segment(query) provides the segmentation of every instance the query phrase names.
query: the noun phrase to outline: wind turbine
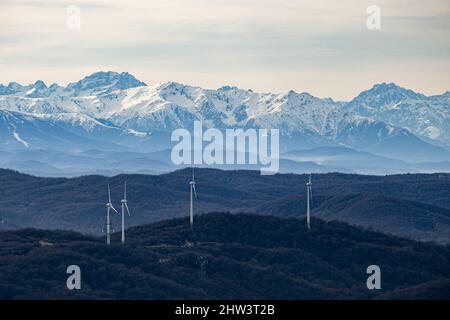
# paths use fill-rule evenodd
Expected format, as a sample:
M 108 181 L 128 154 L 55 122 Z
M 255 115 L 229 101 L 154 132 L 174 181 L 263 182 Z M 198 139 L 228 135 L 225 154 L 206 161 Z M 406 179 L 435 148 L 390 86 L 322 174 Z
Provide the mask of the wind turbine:
M 122 215 L 122 223 L 121 238 L 121 242 L 124 243 L 125 243 L 125 209 L 127 212 L 129 217 L 130 215 L 129 208 L 128 208 L 126 196 L 126 182 L 125 180 L 124 187 L 124 197 L 121 201 Z
M 190 223 L 191 229 L 193 226 L 193 197 L 195 194 L 195 198 L 197 198 L 197 196 L 195 186 L 194 168 L 192 168 L 192 179 L 189 183 L 190 187 Z
M 312 190 L 311 173 L 309 176 L 309 180 L 306 184 L 307 188 L 307 228 L 310 229 L 311 229 L 310 224 L 310 200 L 312 203 Z
M 113 207 L 111 200 L 110 187 L 108 183 L 108 197 L 109 201 L 106 205 L 107 211 L 106 230 L 107 235 L 106 236 L 106 241 L 107 245 L 110 245 L 111 223 L 110 220 L 110 211 L 111 209 L 117 213 L 119 212 Z

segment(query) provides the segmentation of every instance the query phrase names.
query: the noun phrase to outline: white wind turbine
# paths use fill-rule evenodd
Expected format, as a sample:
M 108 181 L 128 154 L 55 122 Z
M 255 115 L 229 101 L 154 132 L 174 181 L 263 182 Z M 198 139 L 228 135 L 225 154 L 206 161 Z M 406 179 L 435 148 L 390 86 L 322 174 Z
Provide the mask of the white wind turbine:
M 195 194 L 195 198 L 197 198 L 197 195 L 195 187 L 195 181 L 194 172 L 194 168 L 192 168 L 192 179 L 189 183 L 190 187 L 190 223 L 191 229 L 193 226 L 193 197 Z
M 121 242 L 124 243 L 125 243 L 125 209 L 127 212 L 129 217 L 130 215 L 129 208 L 128 208 L 126 196 L 126 182 L 125 180 L 124 187 L 124 197 L 121 201 L 122 213 L 121 211 L 122 217 L 122 221 L 121 238 Z
M 111 209 L 117 213 L 119 212 L 113 207 L 111 200 L 110 187 L 108 183 L 108 197 L 109 201 L 106 205 L 107 210 L 106 229 L 106 241 L 107 245 L 110 245 L 111 225 L 110 218 L 110 211 Z
M 312 203 L 312 188 L 311 173 L 309 176 L 309 180 L 306 184 L 307 188 L 307 228 L 310 229 L 310 200 Z

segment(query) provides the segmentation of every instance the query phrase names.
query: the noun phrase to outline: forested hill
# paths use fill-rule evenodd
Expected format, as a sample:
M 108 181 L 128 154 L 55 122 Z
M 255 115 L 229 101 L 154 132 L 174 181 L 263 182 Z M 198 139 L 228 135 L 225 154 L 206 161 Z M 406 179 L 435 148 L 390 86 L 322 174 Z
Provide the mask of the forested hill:
M 107 183 L 111 185 L 112 203 L 118 208 L 123 195 L 123 182 L 128 181 L 128 201 L 132 217 L 126 220 L 129 227 L 189 215 L 189 182 L 192 174 L 190 168 L 162 175 L 121 175 L 109 178 L 101 176 L 86 176 L 75 178 L 40 178 L 0 169 L 0 230 L 25 228 L 62 229 L 100 235 L 105 222 L 105 204 L 107 200 Z M 376 176 L 331 173 L 313 175 L 313 206 L 312 215 L 328 221 L 337 220 L 412 239 L 450 243 L 450 174 L 427 174 Z M 196 184 L 198 196 L 194 205 L 196 214 L 218 211 L 243 212 L 289 217 L 305 218 L 307 175 L 282 174 L 263 176 L 257 171 L 225 171 L 210 169 L 196 169 Z M 120 216 L 114 214 L 111 219 L 115 229 L 119 228 Z
M 329 222 L 313 219 L 311 231 L 306 230 L 304 220 L 242 214 L 215 213 L 196 217 L 194 229 L 190 229 L 186 217 L 128 229 L 126 245 L 119 243 L 119 234 L 114 234 L 112 246 L 107 247 L 102 239 L 65 231 L 20 230 L 0 232 L 0 299 L 106 299 L 330 299 L 421 298 L 450 299 L 450 248 L 407 240 L 365 230 L 338 222 Z M 74 264 L 81 267 L 82 290 L 66 290 L 66 267 Z M 366 267 L 377 264 L 381 269 L 381 290 L 368 290 L 366 286 Z

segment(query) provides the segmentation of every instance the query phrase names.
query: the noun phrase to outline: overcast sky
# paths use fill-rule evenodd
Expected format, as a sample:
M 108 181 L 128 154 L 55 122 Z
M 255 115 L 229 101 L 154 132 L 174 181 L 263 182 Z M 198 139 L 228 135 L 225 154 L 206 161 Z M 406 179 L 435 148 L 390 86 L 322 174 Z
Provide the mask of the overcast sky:
M 440 94 L 450 89 L 450 0 L 401 0 L 379 1 L 351 0 L 330 1 L 314 0 L 74 0 L 0 0 L 0 84 L 15 81 L 27 83 L 40 79 L 48 83 L 56 82 L 63 84 L 78 80 L 88 74 L 99 70 L 127 71 L 148 84 L 173 81 L 210 88 L 217 88 L 223 85 L 234 85 L 256 91 L 307 91 L 317 96 L 346 100 L 379 82 L 392 82 L 428 94 Z M 381 30 L 368 30 L 366 26 L 368 5 L 378 5 L 381 10 Z M 68 16 L 66 10 L 70 4 L 81 7 L 81 30 L 70 30 L 66 25 Z

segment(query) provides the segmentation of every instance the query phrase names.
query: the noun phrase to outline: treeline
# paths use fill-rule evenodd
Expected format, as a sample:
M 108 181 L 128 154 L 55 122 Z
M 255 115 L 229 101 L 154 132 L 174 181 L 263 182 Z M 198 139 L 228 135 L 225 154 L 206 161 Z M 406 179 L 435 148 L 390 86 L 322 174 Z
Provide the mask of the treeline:
M 402 298 L 406 297 L 448 299 L 450 267 L 450 248 L 406 240 L 335 222 L 328 223 L 317 219 L 312 220 L 313 230 L 306 230 L 304 220 L 242 214 L 215 213 L 196 217 L 194 229 L 190 230 L 187 218 L 176 219 L 128 229 L 126 245 L 120 245 L 118 234 L 114 234 L 112 246 L 107 247 L 101 239 L 63 231 L 24 230 L 0 232 L 0 299 L 6 299 L 185 299 L 339 299 Z M 382 290 L 369 291 L 366 286 L 366 267 L 374 264 L 379 265 L 382 273 Z M 79 265 L 82 273 L 82 289 L 70 291 L 66 288 L 67 265 Z

